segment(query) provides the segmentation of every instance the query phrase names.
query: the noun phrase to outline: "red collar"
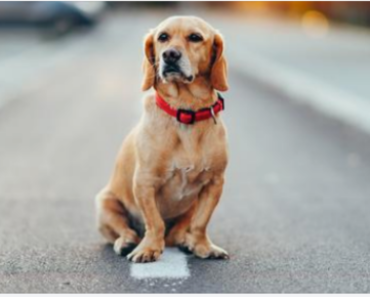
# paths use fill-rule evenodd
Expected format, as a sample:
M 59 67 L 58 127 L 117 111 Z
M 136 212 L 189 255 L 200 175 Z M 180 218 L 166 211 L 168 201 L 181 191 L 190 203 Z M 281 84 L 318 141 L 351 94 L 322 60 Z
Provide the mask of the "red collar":
M 220 111 L 225 109 L 224 100 L 218 92 L 218 99 L 216 103 L 212 106 L 207 108 L 203 108 L 197 111 L 195 111 L 188 109 L 175 109 L 170 106 L 164 99 L 160 97 L 156 91 L 155 97 L 157 106 L 168 114 L 176 118 L 180 123 L 187 124 L 193 124 L 196 122 L 208 119 L 213 118 L 216 124 L 215 115 L 219 113 Z

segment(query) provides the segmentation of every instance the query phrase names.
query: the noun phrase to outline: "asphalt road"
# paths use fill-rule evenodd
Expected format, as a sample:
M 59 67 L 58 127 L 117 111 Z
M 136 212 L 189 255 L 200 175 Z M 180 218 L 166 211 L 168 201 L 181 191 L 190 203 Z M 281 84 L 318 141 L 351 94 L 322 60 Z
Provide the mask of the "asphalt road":
M 232 254 L 230 261 L 205 261 L 190 257 L 186 260 L 191 274 L 188 279 L 134 279 L 130 274 L 130 264 L 126 259 L 117 257 L 110 247 L 105 245 L 95 228 L 94 196 L 108 179 L 121 141 L 139 119 L 141 112 L 140 73 L 142 36 L 150 26 L 155 25 L 162 16 L 149 16 L 139 25 L 132 21 L 138 16 L 133 15 L 120 19 L 114 19 L 82 39 L 84 50 L 75 51 L 51 72 L 43 75 L 36 88 L 22 92 L 0 110 L 0 292 L 245 292 L 370 292 L 370 238 L 369 234 L 370 162 L 370 136 L 343 124 L 318 114 L 307 107 L 296 104 L 276 93 L 244 77 L 238 69 L 230 69 L 230 91 L 225 94 L 226 110 L 223 116 L 228 127 L 231 159 L 223 198 L 212 220 L 210 233 L 213 240 Z

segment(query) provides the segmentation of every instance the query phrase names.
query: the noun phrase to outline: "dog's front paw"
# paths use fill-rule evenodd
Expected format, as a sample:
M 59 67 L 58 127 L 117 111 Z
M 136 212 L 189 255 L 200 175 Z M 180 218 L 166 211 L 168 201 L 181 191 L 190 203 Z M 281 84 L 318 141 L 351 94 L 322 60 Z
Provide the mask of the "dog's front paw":
M 144 239 L 127 257 L 127 259 L 131 261 L 136 263 L 140 263 L 153 262 L 158 260 L 164 249 L 164 240 L 157 241 L 149 240 L 145 240 L 145 237 Z
M 166 236 L 165 240 L 166 246 L 170 247 L 174 247 L 178 246 L 180 247 L 184 245 L 185 244 L 186 236 L 186 231 L 171 230 L 169 234 Z
M 116 239 L 114 243 L 113 250 L 114 248 L 115 253 L 121 256 L 125 256 L 135 249 L 138 245 L 140 241 L 140 239 L 135 232 L 127 232 L 127 234 Z
M 214 244 L 205 236 L 195 236 L 189 232 L 186 237 L 186 241 L 184 245 L 179 248 L 188 253 L 192 253 L 196 256 L 200 258 L 207 259 L 230 259 L 228 254 L 223 248 L 219 247 Z

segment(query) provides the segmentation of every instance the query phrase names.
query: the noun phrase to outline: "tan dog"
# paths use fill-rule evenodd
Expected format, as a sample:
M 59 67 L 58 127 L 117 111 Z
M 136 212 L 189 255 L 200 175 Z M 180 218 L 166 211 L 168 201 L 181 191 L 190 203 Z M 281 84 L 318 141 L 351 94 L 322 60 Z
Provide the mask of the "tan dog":
M 109 242 L 113 244 L 116 253 L 127 256 L 132 262 L 148 262 L 157 260 L 166 246 L 178 246 L 202 258 L 228 258 L 227 252 L 212 243 L 207 235 L 206 228 L 221 196 L 224 182 L 224 174 L 228 159 L 225 127 L 220 116 L 209 109 L 219 101 L 215 90 L 224 91 L 228 89 L 227 82 L 226 63 L 223 53 L 223 39 L 211 26 L 201 19 L 194 17 L 171 17 L 163 22 L 145 37 L 145 50 L 143 91 L 154 87 L 159 97 L 173 109 L 189 109 L 195 111 L 205 108 L 213 116 L 188 125 L 181 123 L 158 106 L 155 95 L 148 95 L 145 100 L 145 111 L 139 124 L 126 138 L 119 153 L 114 173 L 108 184 L 97 196 L 97 206 L 100 231 Z M 140 225 L 145 227 L 144 236 L 140 230 Z

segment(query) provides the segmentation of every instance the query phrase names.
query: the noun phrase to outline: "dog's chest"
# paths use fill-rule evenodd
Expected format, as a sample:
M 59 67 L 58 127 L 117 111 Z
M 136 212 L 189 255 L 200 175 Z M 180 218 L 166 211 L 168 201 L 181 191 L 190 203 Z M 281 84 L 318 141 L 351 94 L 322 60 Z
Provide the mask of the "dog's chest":
M 179 183 L 181 179 L 181 184 L 180 189 L 186 190 L 187 187 L 198 186 L 202 186 L 208 183 L 211 176 L 211 166 L 204 164 L 201 162 L 188 162 L 190 163 L 180 164 L 182 163 L 175 164 L 175 173 L 179 178 Z
M 199 196 L 199 194 L 205 185 L 209 183 L 213 175 L 212 169 L 200 163 L 190 162 L 175 162 L 172 167 L 167 173 L 166 179 L 159 193 L 157 202 L 161 215 L 165 218 L 175 217 L 187 210 Z
M 213 174 L 211 169 L 192 163 L 188 163 L 184 166 L 177 163 L 174 168 L 167 172 L 167 177 L 157 196 L 157 204 L 163 218 L 173 218 L 185 212 L 199 196 L 200 193 L 205 185 L 210 182 Z
M 205 159 L 199 158 L 183 156 L 178 156 L 180 157 L 174 159 L 170 170 L 168 176 L 166 183 L 166 191 L 169 196 L 173 199 L 178 201 L 187 198 L 185 197 L 196 196 L 205 185 L 209 182 L 212 177 L 212 166 Z
M 183 213 L 191 206 L 194 200 L 198 199 L 199 195 L 206 185 L 209 184 L 218 168 L 218 151 L 215 146 L 209 147 L 203 142 L 207 140 L 206 136 L 201 137 L 195 133 L 188 135 L 185 130 L 184 135 L 180 135 L 180 140 L 175 147 L 172 148 L 172 152 L 166 161 L 166 167 L 161 186 L 158 193 L 157 200 L 157 204 L 163 217 L 167 218 L 176 216 Z

